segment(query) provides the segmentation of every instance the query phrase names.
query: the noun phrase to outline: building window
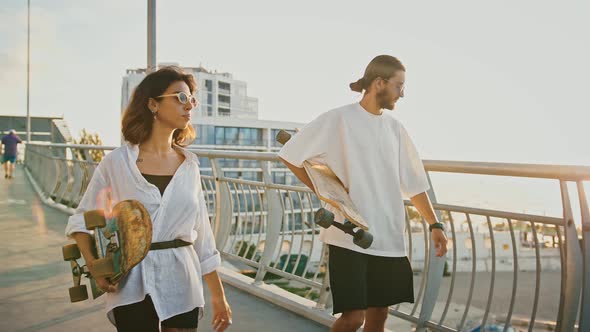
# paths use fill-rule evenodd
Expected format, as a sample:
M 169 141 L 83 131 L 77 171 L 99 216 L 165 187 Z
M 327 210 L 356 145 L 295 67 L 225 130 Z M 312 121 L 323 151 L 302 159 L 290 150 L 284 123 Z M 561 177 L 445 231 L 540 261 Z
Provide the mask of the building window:
M 239 131 L 239 137 L 240 145 L 255 146 L 260 146 L 264 145 L 262 138 L 262 130 L 257 128 L 240 128 Z
M 207 116 L 213 116 L 213 110 L 212 106 L 207 106 Z
M 224 116 L 229 117 L 231 114 L 230 109 L 224 108 L 220 108 L 222 107 L 218 108 L 218 115 L 220 116 Z
M 224 128 L 222 127 L 216 127 L 215 130 L 215 143 L 216 145 L 220 145 L 224 144 L 224 136 L 225 138 L 224 132 Z
M 229 104 L 230 102 L 230 96 L 222 95 L 218 95 L 218 100 L 219 102 Z
M 229 92 L 230 90 L 230 84 L 226 82 L 218 82 L 218 87 L 220 90 L 224 90 L 224 92 Z
M 212 93 L 208 93 L 207 96 L 207 103 L 208 105 L 212 105 L 213 103 L 213 97 Z
M 211 92 L 213 89 L 212 87 L 213 85 L 211 80 L 207 80 L 206 79 L 205 84 L 207 91 Z

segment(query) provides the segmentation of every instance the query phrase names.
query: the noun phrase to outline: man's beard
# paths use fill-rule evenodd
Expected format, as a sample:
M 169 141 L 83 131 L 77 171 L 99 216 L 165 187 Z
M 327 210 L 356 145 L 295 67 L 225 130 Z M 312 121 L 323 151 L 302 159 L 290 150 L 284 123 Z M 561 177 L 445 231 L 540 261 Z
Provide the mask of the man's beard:
M 378 103 L 381 109 L 385 109 L 392 110 L 395 108 L 395 103 L 391 96 L 386 89 L 376 94 L 377 99 L 377 103 Z

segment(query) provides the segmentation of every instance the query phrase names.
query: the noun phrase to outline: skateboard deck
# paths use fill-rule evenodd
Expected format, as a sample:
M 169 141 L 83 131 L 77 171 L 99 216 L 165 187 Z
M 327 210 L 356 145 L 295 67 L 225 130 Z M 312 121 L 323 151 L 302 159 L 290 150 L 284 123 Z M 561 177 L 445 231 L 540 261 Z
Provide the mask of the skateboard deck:
M 353 240 L 355 244 L 366 249 L 372 244 L 373 236 L 368 232 L 369 226 L 352 201 L 345 187 L 336 175 L 327 165 L 319 164 L 314 164 L 308 161 L 304 161 L 303 166 L 313 185 L 315 192 L 319 199 L 332 206 L 342 213 L 346 219 L 343 224 L 334 221 L 334 214 L 323 208 L 318 209 L 315 214 L 316 223 L 325 228 L 334 226 L 353 236 Z M 279 143 L 284 144 L 291 138 L 291 134 L 281 129 L 277 135 L 276 139 Z M 358 231 L 353 230 L 358 227 Z
M 94 278 L 103 277 L 111 284 L 115 284 L 122 278 L 147 255 L 150 248 L 152 235 L 152 226 L 149 214 L 143 205 L 135 200 L 127 200 L 116 203 L 111 213 L 105 214 L 105 210 L 92 210 L 84 213 L 86 228 L 94 231 L 92 248 L 97 259 L 92 262 L 93 271 L 96 275 L 92 276 L 87 265 L 80 266 L 77 261 L 81 256 L 79 249 L 76 244 L 69 244 L 62 248 L 63 256 L 65 261 L 70 261 L 74 283 L 74 287 L 70 288 L 70 296 L 71 302 L 85 301 L 88 297 L 86 285 L 81 285 L 82 275 L 89 279 L 93 298 L 97 298 L 104 293 L 97 285 Z
M 342 183 L 328 166 L 319 164 L 314 165 L 307 161 L 304 162 L 304 167 L 313 184 L 317 196 L 323 201 L 335 207 L 346 217 L 348 221 L 365 230 L 370 229 L 367 223 L 361 215 L 349 196 L 347 191 Z

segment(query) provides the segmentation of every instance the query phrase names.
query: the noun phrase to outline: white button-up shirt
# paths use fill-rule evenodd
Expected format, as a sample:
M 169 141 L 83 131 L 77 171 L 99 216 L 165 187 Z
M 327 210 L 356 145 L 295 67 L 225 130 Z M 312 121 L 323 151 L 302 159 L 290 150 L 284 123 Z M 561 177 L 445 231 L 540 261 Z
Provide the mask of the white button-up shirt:
M 186 158 L 179 167 L 162 195 L 156 186 L 147 182 L 136 165 L 139 149 L 137 145 L 127 143 L 105 156 L 96 169 L 85 193 L 74 215 L 69 218 L 65 233 L 68 237 L 75 232 L 93 233 L 85 228 L 83 212 L 95 209 L 108 209 L 107 193 L 110 193 L 110 202 L 111 208 L 119 201 L 134 199 L 142 203 L 150 215 L 153 229 L 152 242 L 158 242 L 179 239 L 193 243 L 193 246 L 187 246 L 162 250 L 150 251 L 141 263 L 134 267 L 125 278 L 120 281 L 118 291 L 108 294 L 106 303 L 109 319 L 114 323 L 112 308 L 142 301 L 149 294 L 161 321 L 204 305 L 202 275 L 212 272 L 220 265 L 220 255 L 216 248 L 201 184 L 201 180 L 197 155 L 180 148 Z

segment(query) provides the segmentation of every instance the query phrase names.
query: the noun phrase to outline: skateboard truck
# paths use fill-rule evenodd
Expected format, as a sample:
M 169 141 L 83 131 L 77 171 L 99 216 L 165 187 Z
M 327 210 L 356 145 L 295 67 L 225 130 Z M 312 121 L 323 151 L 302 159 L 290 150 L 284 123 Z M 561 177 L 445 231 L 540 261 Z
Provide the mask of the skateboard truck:
M 69 288 L 69 293 L 71 302 L 77 302 L 86 300 L 88 297 L 87 289 L 86 285 L 81 284 L 81 279 L 83 275 L 87 277 L 90 275 L 88 267 L 86 265 L 82 266 L 78 265 L 77 259 L 81 258 L 81 255 L 77 245 L 75 244 L 69 244 L 62 247 L 62 252 L 64 261 L 70 261 L 72 272 L 73 277 L 74 287 Z
M 373 241 L 373 237 L 371 233 L 365 231 L 357 227 L 357 226 L 346 219 L 344 223 L 334 222 L 334 214 L 326 209 L 325 208 L 321 208 L 316 211 L 314 218 L 316 223 L 322 227 L 327 229 L 331 226 L 337 227 L 344 232 L 352 236 L 354 244 L 364 249 L 366 249 L 370 247 Z M 355 232 L 354 228 L 358 228 Z

